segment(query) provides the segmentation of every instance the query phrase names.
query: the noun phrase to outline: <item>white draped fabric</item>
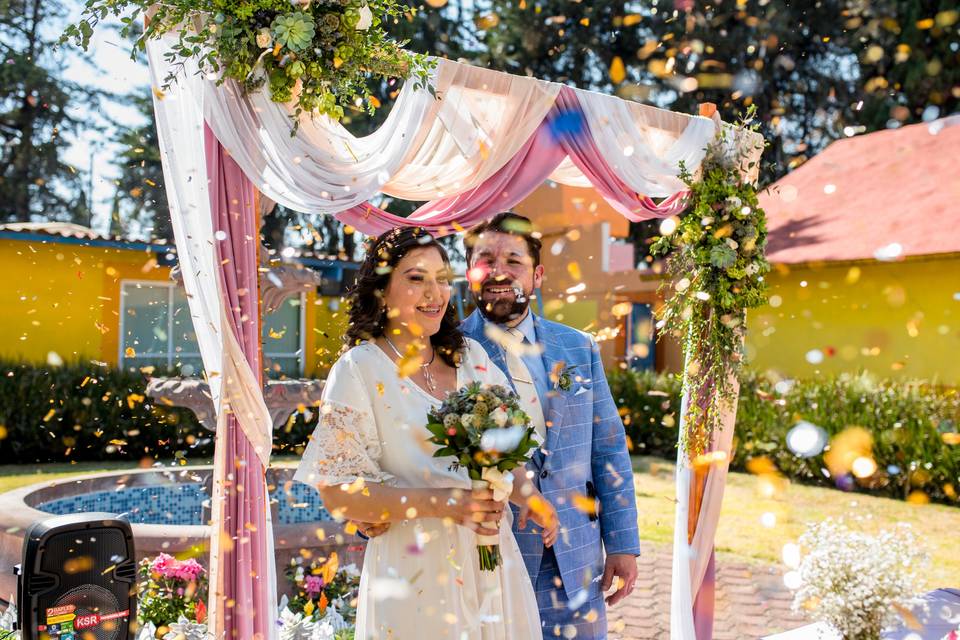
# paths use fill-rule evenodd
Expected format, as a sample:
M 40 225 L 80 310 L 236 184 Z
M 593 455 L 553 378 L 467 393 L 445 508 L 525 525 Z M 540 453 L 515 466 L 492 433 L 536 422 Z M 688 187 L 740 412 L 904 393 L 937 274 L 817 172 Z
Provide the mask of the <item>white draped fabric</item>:
M 335 213 L 366 201 L 380 192 L 407 200 L 427 200 L 472 189 L 496 172 L 519 150 L 549 111 L 561 86 L 440 60 L 427 86 L 418 88 L 412 81 L 404 86 L 384 124 L 368 137 L 354 137 L 339 123 L 327 117 L 301 116 L 294 136 L 291 107 L 272 102 L 265 90 L 246 96 L 233 81 L 218 86 L 213 78 L 186 75 L 184 81 L 202 86 L 204 116 L 222 144 L 261 191 L 276 202 L 303 212 Z
M 700 116 L 690 116 L 620 99 L 614 96 L 576 89 L 576 94 L 596 146 L 621 180 L 637 193 L 653 197 L 668 197 L 687 188 L 678 177 L 681 161 L 692 173 L 699 166 L 705 154 L 705 149 L 716 133 L 718 127 L 712 119 Z M 557 182 L 578 187 L 590 186 L 589 182 L 568 159 L 550 177 Z
M 162 98 L 155 94 L 154 101 L 160 149 L 177 252 L 193 325 L 207 376 L 214 406 L 220 408 L 225 401 L 236 414 L 244 433 L 255 447 L 264 464 L 268 462 L 272 444 L 272 424 L 256 375 L 250 368 L 239 344 L 231 331 L 224 330 L 229 324 L 225 317 L 224 297 L 217 274 L 219 268 L 210 206 L 203 139 L 203 118 L 193 91 L 198 85 L 183 81 L 169 88 Z M 158 86 L 166 74 L 162 43 L 150 41 L 148 48 L 152 81 Z
M 437 102 L 426 89 L 418 89 L 411 83 L 404 87 L 396 105 L 381 128 L 367 138 L 356 138 L 337 123 L 324 117 L 311 118 L 303 117 L 296 136 L 290 136 L 293 125 L 290 112 L 282 105 L 272 102 L 265 91 L 246 95 L 232 80 L 217 86 L 213 79 L 190 76 L 188 71 L 179 82 L 193 85 L 193 95 L 200 97 L 205 119 L 221 143 L 260 191 L 273 201 L 299 211 L 331 214 L 364 202 L 377 193 L 390 176 L 397 171 L 417 141 L 424 118 L 437 112 Z M 391 135 L 400 130 L 414 135 Z
M 710 452 L 726 452 L 727 457 L 711 464 L 707 477 L 693 538 L 689 541 L 688 528 L 691 490 L 694 480 L 694 474 L 688 454 L 682 446 L 678 448 L 675 482 L 677 501 L 675 515 L 672 560 L 671 623 L 671 640 L 697 640 L 693 605 L 707 571 L 714 543 L 729 465 L 737 409 L 735 401 L 723 409 L 719 427 L 711 435 Z M 697 385 L 686 381 L 681 404 L 681 434 L 688 428 L 687 421 L 688 408 Z M 738 397 L 739 381 L 735 378 L 730 381 L 733 397 Z M 688 361 L 685 370 L 690 370 Z

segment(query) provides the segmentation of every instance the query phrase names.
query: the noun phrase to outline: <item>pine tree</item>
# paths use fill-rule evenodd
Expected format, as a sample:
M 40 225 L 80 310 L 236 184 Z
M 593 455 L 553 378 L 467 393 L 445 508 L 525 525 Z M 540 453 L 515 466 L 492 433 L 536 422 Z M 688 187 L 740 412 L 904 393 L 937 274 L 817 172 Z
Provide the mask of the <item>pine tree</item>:
M 55 51 L 57 25 L 62 24 L 63 12 L 59 3 L 39 0 L 0 0 L 0 204 L 0 221 L 28 221 L 35 218 L 52 219 L 90 223 L 90 195 L 83 193 L 84 175 L 62 159 L 72 137 L 92 125 L 83 113 L 95 107 L 99 93 L 64 78 L 58 71 L 62 66 L 62 55 Z

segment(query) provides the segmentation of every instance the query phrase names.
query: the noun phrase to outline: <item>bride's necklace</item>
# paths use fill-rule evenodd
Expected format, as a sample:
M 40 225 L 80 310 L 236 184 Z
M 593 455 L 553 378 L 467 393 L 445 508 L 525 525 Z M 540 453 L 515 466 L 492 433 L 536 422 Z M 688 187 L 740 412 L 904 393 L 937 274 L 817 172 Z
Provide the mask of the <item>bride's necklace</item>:
M 436 354 L 435 348 L 429 361 L 420 365 L 421 370 L 427 387 L 431 394 L 436 391 L 436 384 L 429 368 L 434 361 Z M 386 334 L 384 334 L 384 338 L 391 350 L 396 354 L 397 358 L 402 360 L 404 356 L 400 352 L 398 348 L 394 344 Z

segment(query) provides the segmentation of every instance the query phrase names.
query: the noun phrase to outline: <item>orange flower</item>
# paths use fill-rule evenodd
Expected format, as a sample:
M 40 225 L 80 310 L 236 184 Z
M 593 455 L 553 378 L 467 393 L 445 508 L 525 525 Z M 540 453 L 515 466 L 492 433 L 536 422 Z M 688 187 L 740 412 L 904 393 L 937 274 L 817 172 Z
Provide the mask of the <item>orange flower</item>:
M 202 623 L 206 620 L 207 614 L 207 610 L 206 606 L 202 600 L 197 602 L 195 609 L 195 618 L 197 623 Z

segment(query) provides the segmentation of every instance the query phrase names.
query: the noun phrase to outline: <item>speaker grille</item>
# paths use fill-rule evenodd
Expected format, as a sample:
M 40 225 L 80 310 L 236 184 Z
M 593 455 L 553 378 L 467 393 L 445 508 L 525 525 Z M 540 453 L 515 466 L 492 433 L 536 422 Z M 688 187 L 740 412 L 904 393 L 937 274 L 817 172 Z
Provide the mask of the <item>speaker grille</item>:
M 128 637 L 130 623 L 136 617 L 136 567 L 128 537 L 129 525 L 126 530 L 102 521 L 84 522 L 78 517 L 73 517 L 78 521 L 65 524 L 58 522 L 45 531 L 41 529 L 25 551 L 23 580 L 26 593 L 30 595 L 31 605 L 25 612 L 24 640 L 122 640 Z

